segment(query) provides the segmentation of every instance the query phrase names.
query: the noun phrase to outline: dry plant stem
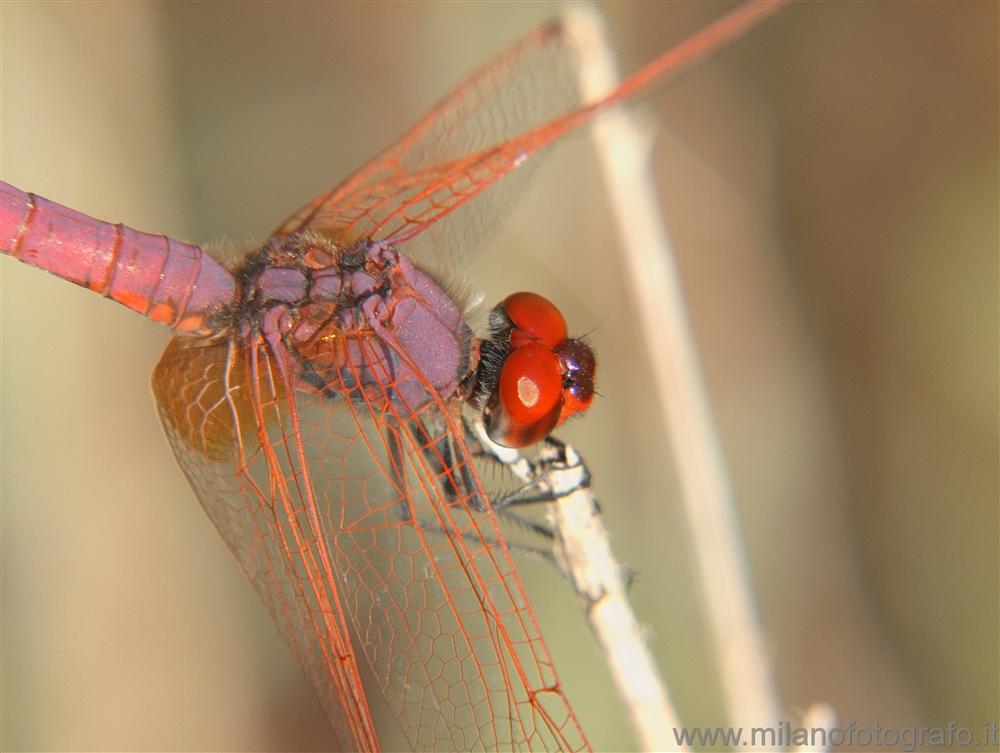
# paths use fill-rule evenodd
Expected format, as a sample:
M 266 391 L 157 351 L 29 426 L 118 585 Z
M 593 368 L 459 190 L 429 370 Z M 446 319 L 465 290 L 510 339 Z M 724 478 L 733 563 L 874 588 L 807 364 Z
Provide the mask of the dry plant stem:
M 590 625 L 603 652 L 642 749 L 650 751 L 687 750 L 676 739 L 680 723 L 644 638 L 639 624 L 627 600 L 619 564 L 612 554 L 608 537 L 589 489 L 579 489 L 556 500 L 551 517 L 557 540 L 557 551 L 561 565 L 571 578 L 577 591 L 588 605 L 587 614 Z M 576 453 L 567 446 L 568 461 L 573 462 Z
M 534 466 L 515 450 L 494 444 L 487 436 L 481 421 L 476 421 L 472 427 L 481 446 L 506 467 L 526 486 L 544 487 L 555 500 L 550 516 L 555 537 L 554 554 L 557 565 L 569 579 L 585 604 L 588 621 L 601 648 L 619 694 L 625 704 L 642 750 L 657 751 L 688 750 L 677 742 L 675 734 L 679 721 L 643 636 L 642 630 L 626 597 L 622 567 L 611 551 L 608 534 L 602 523 L 594 497 L 589 487 L 589 474 L 582 459 L 570 445 L 544 445 Z
M 781 708 L 775 691 L 748 572 L 730 486 L 701 374 L 671 245 L 663 221 L 649 164 L 650 134 L 640 131 L 630 116 L 621 110 L 608 113 L 595 124 L 592 131 L 620 232 L 642 332 L 655 377 L 662 420 L 670 435 L 689 529 L 721 678 L 730 724 L 746 727 L 776 724 Z M 574 5 L 564 14 L 568 26 L 581 48 L 580 84 L 585 101 L 597 98 L 618 83 L 614 63 L 597 13 L 587 4 Z

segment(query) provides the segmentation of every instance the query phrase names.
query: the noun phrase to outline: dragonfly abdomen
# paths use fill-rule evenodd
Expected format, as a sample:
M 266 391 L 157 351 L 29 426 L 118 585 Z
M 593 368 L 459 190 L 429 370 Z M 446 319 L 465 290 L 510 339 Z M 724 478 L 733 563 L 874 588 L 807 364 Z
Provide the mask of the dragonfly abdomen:
M 59 204 L 0 182 L 0 249 L 5 253 L 92 290 L 150 318 L 184 332 L 206 332 L 212 330 L 216 317 L 232 304 L 237 286 L 232 275 L 200 247 L 95 219 Z

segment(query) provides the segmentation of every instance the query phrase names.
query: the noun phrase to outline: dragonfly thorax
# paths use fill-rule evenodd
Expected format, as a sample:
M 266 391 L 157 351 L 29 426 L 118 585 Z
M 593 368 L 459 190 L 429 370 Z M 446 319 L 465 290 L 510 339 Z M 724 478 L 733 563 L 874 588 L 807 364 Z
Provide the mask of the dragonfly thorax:
M 289 357 L 298 387 L 330 396 L 339 394 L 377 406 L 391 399 L 410 412 L 432 400 L 447 400 L 457 395 L 462 380 L 469 371 L 471 332 L 462 319 L 460 308 L 433 278 L 419 268 L 392 244 L 366 240 L 344 248 L 315 234 L 296 234 L 273 240 L 245 260 L 237 275 L 241 285 L 240 330 L 280 346 Z

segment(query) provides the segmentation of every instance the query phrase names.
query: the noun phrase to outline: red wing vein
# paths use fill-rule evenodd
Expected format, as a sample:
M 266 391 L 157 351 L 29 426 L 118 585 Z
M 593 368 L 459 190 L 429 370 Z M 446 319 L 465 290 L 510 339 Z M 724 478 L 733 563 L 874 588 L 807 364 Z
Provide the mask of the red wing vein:
M 318 606 L 324 629 L 320 630 L 312 610 L 306 610 L 314 630 L 333 644 L 336 655 L 331 658 L 327 641 L 318 641 L 327 666 L 331 668 L 342 699 L 351 699 L 361 713 L 351 721 L 361 719 L 371 728 L 371 716 L 363 692 L 356 661 L 347 659 L 355 655 L 350 648 L 345 620 L 326 550 L 326 539 L 320 526 L 299 427 L 291 379 L 287 372 L 288 356 L 279 346 L 270 351 L 279 369 L 278 378 L 284 382 L 289 418 L 291 424 L 293 452 L 283 423 L 280 427 L 282 444 L 295 486 L 295 495 L 291 491 L 272 444 L 266 436 L 267 421 L 264 414 L 260 390 L 259 351 L 254 347 L 250 355 L 252 388 L 254 392 L 253 407 L 260 436 L 260 443 L 266 458 L 269 478 L 279 495 L 286 519 Z M 301 524 L 293 502 L 295 497 L 304 502 L 306 515 L 321 562 L 321 571 Z M 283 527 L 277 518 L 278 508 L 272 505 L 275 527 L 280 533 L 286 556 L 294 562 Z M 296 579 L 295 588 L 301 593 L 302 583 Z M 298 467 L 301 471 L 301 476 L 293 471 Z M 372 727 L 369 733 L 374 740 L 374 732 Z M 264 359 L 270 367 L 271 359 Z M 271 499 L 264 502 L 270 506 Z

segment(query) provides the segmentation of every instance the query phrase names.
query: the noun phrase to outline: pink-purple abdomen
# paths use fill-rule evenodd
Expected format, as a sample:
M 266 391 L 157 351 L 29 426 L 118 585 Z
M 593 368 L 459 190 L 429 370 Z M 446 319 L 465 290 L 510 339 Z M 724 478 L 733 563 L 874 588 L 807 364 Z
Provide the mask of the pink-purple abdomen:
M 233 303 L 237 284 L 229 272 L 197 246 L 103 222 L 38 196 L 26 193 L 4 182 L 0 182 L 0 250 L 24 262 L 43 269 L 119 302 L 131 309 L 180 331 L 191 332 L 206 329 L 213 314 Z

